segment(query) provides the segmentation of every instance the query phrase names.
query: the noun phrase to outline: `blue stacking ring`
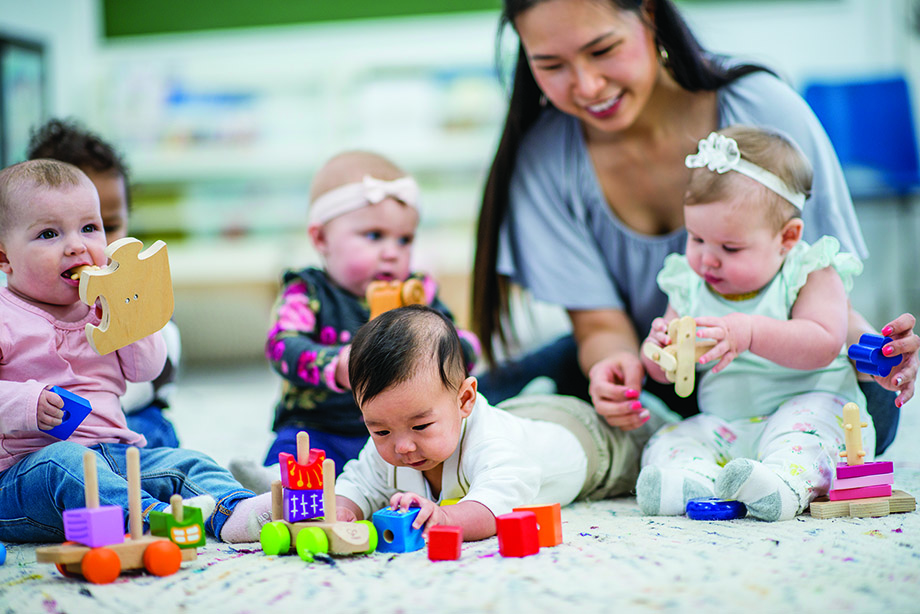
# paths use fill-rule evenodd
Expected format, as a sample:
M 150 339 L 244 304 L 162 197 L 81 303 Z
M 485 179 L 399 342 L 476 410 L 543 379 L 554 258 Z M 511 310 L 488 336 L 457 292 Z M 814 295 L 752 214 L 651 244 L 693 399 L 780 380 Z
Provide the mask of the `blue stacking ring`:
M 744 517 L 747 511 L 745 505 L 739 501 L 725 500 L 714 497 L 705 497 L 701 498 L 695 498 L 688 501 L 686 507 L 686 513 L 688 517 L 694 520 L 730 520 Z

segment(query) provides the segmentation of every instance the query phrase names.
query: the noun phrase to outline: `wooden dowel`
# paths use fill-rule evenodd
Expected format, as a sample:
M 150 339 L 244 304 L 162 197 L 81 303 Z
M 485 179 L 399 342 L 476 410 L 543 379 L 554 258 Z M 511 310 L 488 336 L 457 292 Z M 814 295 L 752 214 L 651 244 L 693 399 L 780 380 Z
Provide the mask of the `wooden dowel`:
M 181 495 L 177 494 L 173 494 L 170 499 L 171 508 L 171 512 L 173 517 L 176 521 L 181 523 L 183 520 L 183 504 Z
M 305 431 L 299 431 L 296 438 L 297 454 L 297 462 L 302 465 L 306 465 L 309 463 L 310 447 L 309 434 Z
M 323 462 L 323 494 L 324 516 L 327 522 L 336 522 L 335 482 L 335 461 L 328 458 Z
M 283 503 L 282 499 L 283 493 L 282 488 L 282 483 L 280 480 L 272 481 L 271 489 L 272 495 L 272 520 L 277 521 L 283 519 Z
M 128 487 L 129 525 L 129 532 L 132 540 L 140 539 L 143 535 L 143 527 L 141 505 L 140 471 L 139 452 L 138 448 L 132 446 L 127 449 L 126 456 Z
M 86 450 L 83 456 L 84 482 L 85 508 L 97 508 L 100 506 L 98 489 L 98 479 L 96 465 L 96 454 L 91 450 Z

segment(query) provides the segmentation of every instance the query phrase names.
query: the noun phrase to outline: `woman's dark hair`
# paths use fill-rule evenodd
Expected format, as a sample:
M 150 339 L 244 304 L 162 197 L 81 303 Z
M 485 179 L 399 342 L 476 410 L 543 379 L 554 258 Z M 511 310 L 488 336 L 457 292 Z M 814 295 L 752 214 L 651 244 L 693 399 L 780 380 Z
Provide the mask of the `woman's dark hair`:
M 474 271 L 472 305 L 473 327 L 482 342 L 484 355 L 490 363 L 494 358 L 493 340 L 497 336 L 500 345 L 506 348 L 515 335 L 509 316 L 509 279 L 497 273 L 498 232 L 509 206 L 509 188 L 518 150 L 525 134 L 536 121 L 542 110 L 540 102 L 541 93 L 530 69 L 523 46 L 519 44 L 508 110 L 502 135 L 485 186 L 478 224 Z M 659 47 L 667 52 L 669 70 L 679 85 L 689 91 L 714 91 L 745 75 L 767 69 L 751 64 L 724 65 L 705 52 L 675 7 L 670 0 L 607 0 L 617 9 L 638 14 L 645 22 L 650 14 L 653 21 L 647 25 L 654 31 Z M 501 34 L 518 16 L 545 0 L 504 0 L 498 34 L 497 53 L 500 57 Z
M 348 366 L 350 383 L 355 400 L 359 405 L 374 398 L 385 390 L 409 380 L 431 361 L 436 362 L 440 380 L 445 387 L 456 391 L 468 374 L 459 337 L 453 323 L 444 315 L 438 311 L 424 305 L 413 305 L 385 312 L 359 328 L 352 340 Z
M 122 157 L 111 145 L 94 133 L 86 129 L 74 119 L 52 119 L 32 132 L 27 152 L 27 159 L 47 158 L 66 162 L 83 169 L 90 169 L 97 172 L 115 171 L 124 178 L 126 189 L 126 198 L 130 200 L 130 192 L 127 188 L 129 181 L 128 169 Z

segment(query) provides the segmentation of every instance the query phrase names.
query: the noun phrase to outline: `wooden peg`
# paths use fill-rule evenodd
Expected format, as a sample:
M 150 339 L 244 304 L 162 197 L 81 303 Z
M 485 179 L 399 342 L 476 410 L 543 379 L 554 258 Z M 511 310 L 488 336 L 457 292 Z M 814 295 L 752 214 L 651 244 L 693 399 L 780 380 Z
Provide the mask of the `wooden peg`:
M 86 450 L 83 456 L 84 484 L 85 508 L 97 508 L 100 506 L 98 488 L 98 479 L 96 465 L 96 455 L 92 450 Z
M 141 507 L 141 495 L 139 449 L 132 446 L 127 449 L 126 456 L 128 487 L 129 521 L 129 532 L 132 540 L 140 539 L 143 535 L 143 521 Z
M 301 465 L 309 465 L 310 445 L 309 434 L 305 431 L 298 431 L 296 439 L 297 459 L 297 463 Z

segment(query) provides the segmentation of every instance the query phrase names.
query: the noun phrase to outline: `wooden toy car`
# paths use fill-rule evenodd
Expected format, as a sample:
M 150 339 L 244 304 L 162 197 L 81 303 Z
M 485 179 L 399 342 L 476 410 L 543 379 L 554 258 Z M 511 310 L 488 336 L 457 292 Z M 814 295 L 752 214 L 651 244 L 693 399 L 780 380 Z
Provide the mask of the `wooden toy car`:
M 263 552 L 269 556 L 289 553 L 293 544 L 299 557 L 307 562 L 313 562 L 315 554 L 370 554 L 376 550 L 378 538 L 376 529 L 370 521 L 344 522 L 336 521 L 335 485 L 335 463 L 320 450 L 310 450 L 308 434 L 300 431 L 297 438 L 297 461 L 290 458 L 280 458 L 281 470 L 291 476 L 317 475 L 316 466 L 321 465 L 322 485 L 316 484 L 316 480 L 286 479 L 287 489 L 280 480 L 272 483 L 272 521 L 262 527 L 260 538 Z M 322 500 L 320 506 L 314 495 L 317 486 L 321 486 Z M 310 510 L 315 510 L 315 515 L 311 516 Z M 297 498 L 292 502 L 284 499 Z M 310 518 L 306 520 L 296 520 L 305 517 Z
M 68 577 L 81 576 L 95 584 L 105 584 L 113 582 L 123 570 L 145 569 L 156 576 L 171 575 L 178 570 L 182 562 L 197 559 L 197 552 L 194 548 L 182 549 L 167 538 L 144 535 L 142 522 L 139 455 L 138 448 L 130 447 L 127 451 L 129 522 L 129 535 L 123 535 L 122 514 L 110 515 L 103 511 L 114 506 L 99 507 L 98 483 L 94 452 L 88 451 L 84 454 L 85 494 L 86 508 L 65 511 L 71 513 L 65 521 L 65 535 L 68 539 L 64 544 L 36 548 L 36 561 L 40 563 L 54 563 L 61 574 Z M 117 525 L 104 527 L 98 525 L 117 519 Z M 73 537 L 82 537 L 83 543 L 76 541 Z

